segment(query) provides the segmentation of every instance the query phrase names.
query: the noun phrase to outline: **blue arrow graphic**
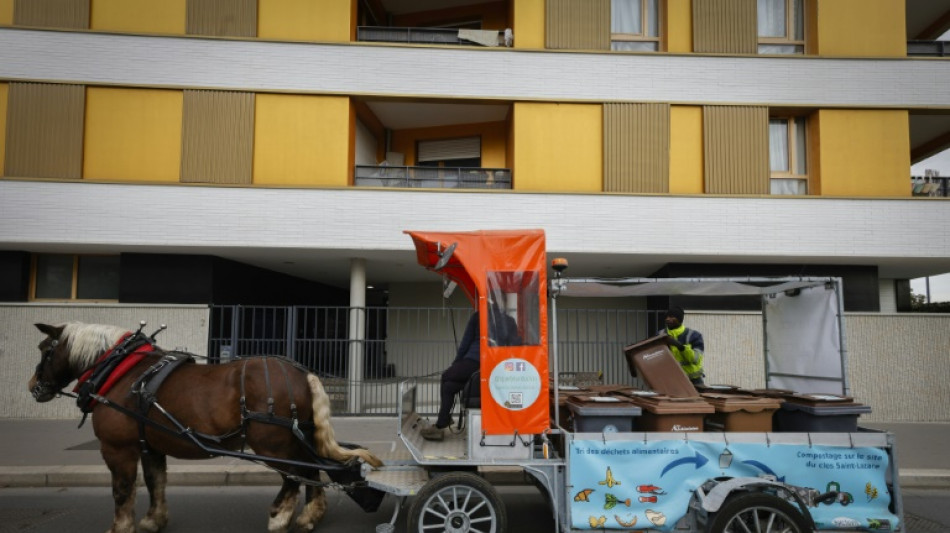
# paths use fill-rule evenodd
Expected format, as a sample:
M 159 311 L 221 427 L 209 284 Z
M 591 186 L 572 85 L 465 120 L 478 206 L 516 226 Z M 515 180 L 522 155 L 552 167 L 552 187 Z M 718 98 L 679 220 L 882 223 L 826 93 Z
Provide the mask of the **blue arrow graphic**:
M 683 464 L 695 463 L 695 467 L 697 470 L 708 462 L 709 460 L 698 452 L 697 451 L 694 457 L 687 457 L 676 460 L 668 464 L 662 471 L 661 476 L 665 475 L 668 471 Z
M 752 460 L 744 461 L 744 463 L 752 466 L 759 469 L 765 473 L 776 477 L 777 481 L 784 482 L 785 478 L 784 476 L 780 477 L 777 474 L 764 464 L 758 461 Z

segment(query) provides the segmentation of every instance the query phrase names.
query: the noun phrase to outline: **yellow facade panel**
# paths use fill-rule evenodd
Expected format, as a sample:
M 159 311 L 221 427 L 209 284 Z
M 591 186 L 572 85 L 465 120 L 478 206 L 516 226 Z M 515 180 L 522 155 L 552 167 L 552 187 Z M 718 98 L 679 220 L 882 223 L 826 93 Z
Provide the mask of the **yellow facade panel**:
M 819 110 L 820 136 L 820 163 L 821 195 L 826 196 L 869 197 L 896 197 L 912 195 L 908 180 L 910 164 L 909 112 L 902 110 Z
M 836 0 L 831 2 L 817 2 L 819 11 L 817 17 L 818 29 L 817 54 L 824 56 L 882 57 L 906 57 L 907 43 L 905 16 L 905 3 L 892 0 Z
M 319 2 L 311 0 L 269 0 L 258 5 L 258 37 L 262 39 L 298 41 L 335 42 L 349 42 L 354 31 L 355 11 L 355 0 L 320 0 Z
M 505 122 L 490 122 L 425 128 L 398 130 L 392 131 L 391 146 L 392 151 L 404 153 L 407 166 L 416 164 L 416 148 L 419 141 L 479 136 L 481 140 L 481 166 L 487 168 L 507 168 L 506 148 L 507 144 L 507 126 Z
M 673 53 L 688 53 L 692 52 L 692 4 L 691 0 L 668 0 L 666 6 L 666 13 L 663 36 L 666 41 L 666 51 Z
M 522 191 L 598 192 L 603 190 L 603 120 L 602 105 L 596 104 L 515 103 L 513 126 L 516 149 L 513 164 L 513 188 Z
M 183 99 L 181 91 L 172 90 L 89 88 L 86 95 L 87 101 L 83 166 L 83 177 L 89 179 L 158 182 L 175 182 L 179 181 Z
M 703 108 L 698 106 L 670 106 L 670 174 L 669 193 L 674 194 L 702 194 L 704 190 L 703 131 Z
M 13 12 L 14 0 L 0 0 L 0 25 L 13 25 Z
M 296 95 L 258 94 L 256 103 L 255 118 L 254 172 L 253 179 L 254 184 L 280 185 L 347 186 L 350 163 L 348 159 L 349 143 L 350 104 L 347 97 Z
M 91 6 L 91 14 L 90 27 L 94 30 L 139 33 L 156 33 L 181 35 L 185 34 L 186 8 L 186 0 L 94 0 Z
M 10 94 L 10 86 L 5 83 L 0 83 L 0 177 L 3 177 L 3 169 L 4 163 L 3 156 L 6 152 L 7 142 L 7 95 Z
M 512 47 L 524 49 L 543 49 L 545 41 L 545 0 L 520 0 L 513 3 L 513 15 L 512 24 L 514 41 Z
M 7 83 L 0 83 L 0 177 L 2 177 L 5 163 L 4 158 L 5 154 L 6 136 L 6 128 L 7 106 L 9 87 Z

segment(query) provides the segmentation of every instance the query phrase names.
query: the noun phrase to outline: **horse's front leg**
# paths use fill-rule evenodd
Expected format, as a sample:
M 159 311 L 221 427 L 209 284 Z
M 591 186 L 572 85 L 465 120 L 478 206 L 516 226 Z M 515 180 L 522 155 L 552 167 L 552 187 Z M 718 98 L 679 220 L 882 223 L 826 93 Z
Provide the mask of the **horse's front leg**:
M 165 494 L 167 482 L 167 461 L 165 455 L 150 450 L 140 455 L 145 483 L 150 495 L 150 506 L 147 514 L 139 523 L 140 530 L 145 533 L 157 533 L 165 527 L 168 521 L 168 512 Z
M 289 478 L 282 474 L 283 482 L 281 489 L 272 504 L 270 510 L 270 518 L 268 524 L 268 533 L 283 533 L 287 531 L 297 505 L 299 494 L 299 489 L 300 483 Z
M 106 533 L 135 533 L 134 514 L 137 468 L 140 452 L 135 446 L 115 447 L 103 443 L 101 449 L 102 456 L 111 473 L 112 479 L 112 491 L 115 504 L 115 513 L 112 528 Z
M 322 518 L 326 511 L 327 506 L 325 492 L 323 487 L 308 485 L 305 490 L 306 498 L 306 502 L 296 522 L 297 530 L 301 532 L 309 532 L 314 530 L 318 521 Z

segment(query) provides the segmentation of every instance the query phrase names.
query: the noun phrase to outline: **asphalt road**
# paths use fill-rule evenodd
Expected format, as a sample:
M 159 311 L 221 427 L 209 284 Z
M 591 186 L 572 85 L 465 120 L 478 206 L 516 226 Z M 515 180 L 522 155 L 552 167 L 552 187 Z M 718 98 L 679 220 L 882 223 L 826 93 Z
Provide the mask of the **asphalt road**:
M 102 487 L 86 488 L 0 488 L 0 533 L 102 533 L 111 525 L 112 504 L 110 490 Z M 268 507 L 278 487 L 169 487 L 168 495 L 171 518 L 165 533 L 237 533 L 266 531 Z M 322 533 L 350 533 L 375 531 L 376 525 L 390 521 L 395 501 L 388 496 L 378 512 L 365 513 L 343 494 L 336 490 L 328 492 L 328 512 L 316 529 Z M 908 533 L 947 533 L 950 529 L 950 490 L 931 490 L 916 489 L 903 491 Z M 555 521 L 537 490 L 529 487 L 497 487 L 507 507 L 510 531 L 522 533 L 552 533 Z M 137 501 L 137 516 L 141 517 L 147 509 L 147 495 L 140 489 Z M 402 512 L 397 523 L 397 532 L 406 533 L 406 515 Z
M 110 489 L 101 487 L 73 488 L 0 488 L 0 533 L 102 533 L 111 526 L 113 507 Z M 279 487 L 169 487 L 167 496 L 169 505 L 170 521 L 163 533 L 237 533 L 266 531 L 269 506 Z M 389 495 L 376 513 L 366 513 L 340 491 L 329 490 L 327 514 L 315 529 L 321 533 L 359 533 L 375 531 L 376 525 L 390 521 L 396 500 Z M 528 533 L 551 533 L 554 529 L 554 520 L 537 488 L 525 487 L 496 487 L 507 507 L 509 531 Z M 139 489 L 136 508 L 137 521 L 148 509 L 148 500 L 144 489 Z M 406 533 L 407 504 L 398 518 L 396 532 Z

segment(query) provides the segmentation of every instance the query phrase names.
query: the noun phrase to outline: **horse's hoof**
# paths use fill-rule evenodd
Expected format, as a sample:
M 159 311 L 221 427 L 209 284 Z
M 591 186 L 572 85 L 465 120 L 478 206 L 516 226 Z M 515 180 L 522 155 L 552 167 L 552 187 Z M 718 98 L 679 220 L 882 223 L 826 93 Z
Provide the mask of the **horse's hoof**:
M 141 520 L 138 525 L 138 528 L 141 533 L 158 533 L 166 527 L 167 523 L 167 516 L 163 516 L 159 518 L 153 517 L 146 517 Z

